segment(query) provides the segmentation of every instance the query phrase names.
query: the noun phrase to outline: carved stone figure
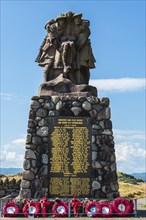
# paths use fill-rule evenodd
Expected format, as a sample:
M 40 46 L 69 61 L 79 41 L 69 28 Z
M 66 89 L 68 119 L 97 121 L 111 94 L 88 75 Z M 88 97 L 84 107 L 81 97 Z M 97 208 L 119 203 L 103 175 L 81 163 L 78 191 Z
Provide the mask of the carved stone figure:
M 89 27 L 90 23 L 88 20 L 82 19 L 82 14 L 76 14 L 70 11 L 65 13 L 58 16 L 55 20 L 53 19 L 47 22 L 45 29 L 47 30 L 47 34 L 40 48 L 39 53 L 35 61 L 38 62 L 38 65 L 44 67 L 44 83 L 46 83 L 57 78 L 59 75 L 63 74 L 63 78 L 69 79 L 73 83 L 77 85 L 84 84 L 88 85 L 90 74 L 90 69 L 95 67 L 94 62 L 95 64 L 95 59 L 92 52 L 91 44 L 89 39 L 90 31 Z

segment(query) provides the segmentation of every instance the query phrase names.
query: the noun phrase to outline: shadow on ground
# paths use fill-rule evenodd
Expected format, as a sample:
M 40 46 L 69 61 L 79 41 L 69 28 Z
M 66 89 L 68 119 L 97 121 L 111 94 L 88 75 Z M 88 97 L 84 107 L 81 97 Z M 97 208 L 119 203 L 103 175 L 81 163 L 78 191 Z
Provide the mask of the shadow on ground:
M 137 212 L 137 216 L 140 217 L 146 217 L 146 210 L 142 209 L 144 210 L 138 210 Z

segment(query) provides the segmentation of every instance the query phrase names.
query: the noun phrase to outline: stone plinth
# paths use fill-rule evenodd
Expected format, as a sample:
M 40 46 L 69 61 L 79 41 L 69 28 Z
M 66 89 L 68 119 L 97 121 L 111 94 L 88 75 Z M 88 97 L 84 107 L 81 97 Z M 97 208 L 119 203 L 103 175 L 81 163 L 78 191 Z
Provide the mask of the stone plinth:
M 52 96 L 61 95 L 66 96 L 68 95 L 73 97 L 76 96 L 82 96 L 86 97 L 91 96 L 97 96 L 97 91 L 96 87 L 94 87 L 90 85 L 83 84 L 79 85 L 74 84 L 72 81 L 63 77 L 63 74 L 61 74 L 56 78 L 54 79 L 44 83 L 40 85 L 39 92 L 39 96 Z
M 116 162 L 114 145 L 111 116 L 108 98 L 102 98 L 100 99 L 94 96 L 87 97 L 79 96 L 42 96 L 40 97 L 36 96 L 31 98 L 31 101 L 26 141 L 26 147 L 24 165 L 24 170 L 22 175 L 22 179 L 20 193 L 20 198 L 40 198 L 45 195 L 51 197 L 49 190 L 49 169 L 50 165 L 49 156 L 52 146 L 50 135 L 50 128 L 52 121 L 55 117 L 64 117 L 69 119 L 74 117 L 79 119 L 86 117 L 87 125 L 91 126 L 90 141 L 91 161 L 91 182 L 90 195 L 94 198 L 105 198 L 112 199 L 119 196 L 116 169 Z

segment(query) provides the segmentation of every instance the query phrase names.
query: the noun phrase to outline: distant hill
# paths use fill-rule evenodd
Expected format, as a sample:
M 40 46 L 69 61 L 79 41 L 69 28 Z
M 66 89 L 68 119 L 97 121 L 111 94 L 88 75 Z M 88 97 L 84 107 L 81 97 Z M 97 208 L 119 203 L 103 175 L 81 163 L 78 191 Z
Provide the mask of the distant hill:
M 23 169 L 21 168 L 0 168 L 0 174 L 6 175 L 13 174 L 17 174 L 21 172 L 22 172 Z
M 127 174 L 122 172 L 117 172 L 118 176 L 118 181 L 126 183 L 135 184 L 137 184 L 141 182 L 144 182 L 144 180 L 139 178 L 137 178 L 132 175 Z
M 132 174 L 135 178 L 140 179 L 142 179 L 145 183 L 146 181 L 146 172 L 142 173 L 132 173 L 131 176 Z

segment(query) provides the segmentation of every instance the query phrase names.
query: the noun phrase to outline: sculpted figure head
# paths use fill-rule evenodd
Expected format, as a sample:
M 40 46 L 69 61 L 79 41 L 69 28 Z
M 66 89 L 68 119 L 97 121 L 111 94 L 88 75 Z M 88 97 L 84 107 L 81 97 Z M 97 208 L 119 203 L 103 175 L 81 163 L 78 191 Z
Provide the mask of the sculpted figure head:
M 56 22 L 57 22 L 59 27 L 62 28 L 60 27 L 64 27 L 65 23 L 65 17 L 66 19 L 65 15 L 62 14 L 56 18 Z
M 74 14 L 73 19 L 74 19 L 74 23 L 77 25 L 81 25 L 82 23 L 82 14 L 81 13 L 79 14 Z

